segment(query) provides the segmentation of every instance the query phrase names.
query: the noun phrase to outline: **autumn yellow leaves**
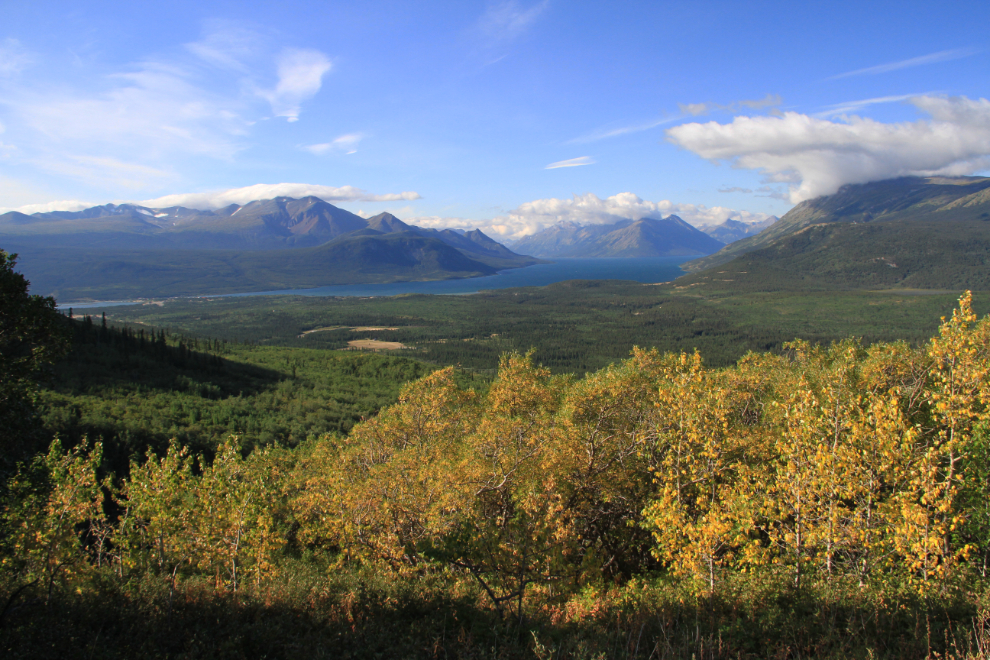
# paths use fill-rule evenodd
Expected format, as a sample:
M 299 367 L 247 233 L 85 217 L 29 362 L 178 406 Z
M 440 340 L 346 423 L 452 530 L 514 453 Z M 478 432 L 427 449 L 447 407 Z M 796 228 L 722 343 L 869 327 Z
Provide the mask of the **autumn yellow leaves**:
M 504 355 L 497 378 L 484 394 L 459 388 L 449 368 L 407 386 L 398 403 L 356 427 L 347 438 L 327 437 L 291 450 L 267 449 L 243 458 L 231 442 L 208 464 L 197 464 L 176 445 L 162 458 L 151 456 L 119 484 L 96 481 L 97 454 L 79 450 L 65 454 L 56 447 L 39 465 L 51 476 L 48 494 L 26 493 L 5 514 L 18 530 L 16 555 L 25 574 L 54 583 L 61 573 L 105 561 L 120 572 L 156 573 L 173 581 L 189 572 L 213 577 L 218 587 L 235 592 L 242 583 L 260 583 L 277 570 L 284 548 L 322 548 L 344 562 L 368 562 L 399 573 L 441 570 L 475 580 L 499 613 L 520 612 L 528 589 L 538 582 L 568 590 L 601 579 L 621 579 L 648 571 L 665 571 L 710 594 L 731 571 L 785 573 L 797 588 L 807 581 L 908 582 L 919 590 L 942 589 L 966 571 L 984 570 L 990 551 L 990 441 L 990 320 L 976 321 L 968 293 L 929 345 L 838 343 L 825 347 L 794 341 L 783 355 L 749 355 L 730 369 L 706 369 L 700 356 L 636 350 L 628 360 L 581 379 L 553 375 L 524 355 Z

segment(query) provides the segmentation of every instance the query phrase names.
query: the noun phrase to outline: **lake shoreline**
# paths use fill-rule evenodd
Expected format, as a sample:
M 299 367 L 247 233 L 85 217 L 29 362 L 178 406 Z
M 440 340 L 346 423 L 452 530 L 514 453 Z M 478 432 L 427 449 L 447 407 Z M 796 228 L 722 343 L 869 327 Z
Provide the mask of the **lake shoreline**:
M 105 301 L 77 301 L 57 304 L 61 310 L 144 305 L 161 305 L 174 300 L 205 300 L 236 297 L 295 295 L 314 297 L 344 297 L 371 298 L 413 294 L 436 295 L 471 295 L 482 291 L 512 288 L 539 287 L 571 280 L 623 280 L 651 284 L 670 281 L 684 274 L 679 264 L 695 259 L 697 256 L 623 258 L 563 258 L 547 263 L 500 271 L 494 275 L 443 280 L 341 285 L 308 288 L 194 295 L 190 296 L 155 297 Z

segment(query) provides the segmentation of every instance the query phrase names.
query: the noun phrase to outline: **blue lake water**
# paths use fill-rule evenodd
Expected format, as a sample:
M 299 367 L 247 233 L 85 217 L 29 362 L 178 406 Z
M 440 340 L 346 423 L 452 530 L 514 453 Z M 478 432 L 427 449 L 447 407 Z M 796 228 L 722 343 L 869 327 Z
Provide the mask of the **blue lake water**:
M 542 286 L 573 279 L 602 280 L 629 280 L 646 283 L 669 281 L 685 273 L 679 265 L 695 257 L 674 257 L 622 258 L 581 258 L 559 259 L 552 263 L 506 270 L 491 276 L 464 279 L 421 282 L 401 282 L 382 284 L 337 285 L 306 289 L 279 290 L 204 296 L 199 296 L 204 298 L 270 295 L 335 296 L 390 296 L 415 293 L 424 294 L 470 294 L 485 290 L 521 287 Z M 129 304 L 133 301 L 72 304 L 75 309 L 115 306 Z

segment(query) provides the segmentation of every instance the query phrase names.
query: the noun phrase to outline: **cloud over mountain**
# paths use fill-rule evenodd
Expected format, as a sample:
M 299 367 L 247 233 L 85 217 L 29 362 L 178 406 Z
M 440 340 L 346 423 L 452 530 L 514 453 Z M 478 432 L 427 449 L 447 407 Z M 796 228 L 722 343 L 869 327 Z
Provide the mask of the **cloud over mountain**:
M 767 219 L 767 214 L 746 212 L 722 207 L 709 207 L 691 204 L 678 204 L 665 200 L 657 202 L 644 200 L 629 191 L 602 199 L 591 193 L 576 195 L 569 199 L 550 198 L 534 200 L 523 204 L 506 215 L 486 220 L 474 220 L 462 218 L 446 218 L 434 216 L 410 218 L 409 222 L 430 228 L 475 227 L 501 239 L 515 240 L 560 223 L 571 222 L 583 225 L 602 224 L 611 224 L 623 219 L 637 220 L 646 217 L 659 218 L 674 214 L 691 224 L 697 226 L 719 224 L 728 219 L 751 223 Z
M 707 159 L 728 161 L 738 168 L 760 170 L 769 181 L 790 183 L 790 201 L 794 203 L 835 192 L 844 184 L 874 181 L 903 176 L 966 175 L 990 167 L 990 101 L 984 98 L 917 96 L 907 101 L 930 117 L 913 122 L 889 123 L 853 116 L 830 120 L 788 111 L 779 116 L 737 117 L 730 123 L 688 123 L 668 129 L 666 133 L 671 142 Z
M 410 191 L 399 193 L 375 194 L 350 186 L 336 187 L 299 183 L 281 183 L 277 184 L 257 184 L 245 187 L 214 192 L 175 194 L 138 202 L 142 205 L 155 208 L 164 208 L 174 206 L 182 206 L 201 210 L 221 208 L 233 204 L 242 205 L 254 200 L 270 199 L 281 196 L 297 198 L 314 196 L 331 203 L 356 201 L 375 202 L 410 201 L 422 198 L 418 193 Z

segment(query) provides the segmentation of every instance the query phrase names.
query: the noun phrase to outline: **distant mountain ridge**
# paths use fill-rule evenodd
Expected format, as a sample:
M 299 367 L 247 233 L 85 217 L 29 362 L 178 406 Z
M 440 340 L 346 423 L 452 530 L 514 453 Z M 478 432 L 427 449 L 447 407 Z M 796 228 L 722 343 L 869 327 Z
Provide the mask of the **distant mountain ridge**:
M 31 245 L 133 249 L 276 249 L 313 246 L 367 226 L 367 220 L 314 197 L 298 199 L 279 197 L 210 211 L 176 207 L 158 209 L 129 204 L 97 206 L 77 212 L 36 213 L 30 216 L 15 212 L 0 215 L 0 239 Z
M 723 223 L 716 225 L 710 225 L 699 227 L 700 230 L 725 244 L 729 244 L 759 233 L 774 224 L 780 219 L 775 216 L 770 216 L 763 221 L 755 223 L 746 223 L 731 219 L 726 219 Z
M 548 228 L 513 243 L 512 249 L 543 258 L 583 257 L 588 258 L 682 256 L 713 253 L 722 248 L 724 244 L 685 222 L 675 214 L 662 219 L 646 218 L 635 220 L 621 220 L 613 224 L 583 225 L 571 222 L 564 222 Z

